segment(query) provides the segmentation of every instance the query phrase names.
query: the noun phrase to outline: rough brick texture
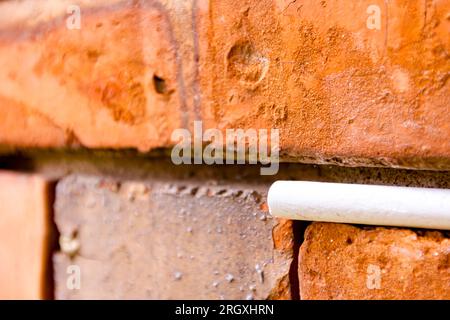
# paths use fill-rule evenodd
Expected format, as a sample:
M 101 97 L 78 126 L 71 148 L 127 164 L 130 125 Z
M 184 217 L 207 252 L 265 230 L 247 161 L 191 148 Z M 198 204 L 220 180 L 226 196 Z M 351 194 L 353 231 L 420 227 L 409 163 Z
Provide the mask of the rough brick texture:
M 137 148 L 142 151 L 171 146 L 170 136 L 174 128 L 191 127 L 193 119 L 203 120 L 206 128 L 280 128 L 282 157 L 289 160 L 450 169 L 449 28 L 450 2 L 445 0 L 427 1 L 420 0 L 404 1 L 361 0 L 349 3 L 344 1 L 232 0 L 214 1 L 148 0 L 83 1 L 80 30 L 66 29 L 67 5 L 81 1 L 10 1 L 0 3 L 0 111 L 0 143 L 17 146 L 83 146 L 93 148 Z M 379 29 L 369 29 L 366 24 L 373 14 L 373 4 L 381 11 Z
M 299 270 L 300 292 L 302 299 L 450 299 L 450 235 L 436 231 L 414 231 L 405 229 L 383 228 L 360 228 L 344 224 L 322 223 L 314 223 L 306 229 L 305 242 L 301 245 L 299 260 Z
M 290 222 L 280 222 L 269 217 L 264 205 L 264 198 L 256 186 L 235 186 L 206 183 L 194 183 L 180 180 L 148 181 L 118 180 L 89 176 L 74 175 L 63 179 L 57 184 L 55 219 L 62 238 L 61 251 L 54 256 L 56 299 L 116 299 L 146 298 L 157 299 L 262 299 L 266 298 L 281 299 L 291 298 L 289 271 L 293 256 L 292 226 Z M 81 288 L 72 290 L 66 285 L 68 277 L 67 268 L 71 265 L 79 266 L 81 273 Z
M 39 299 L 52 297 L 51 289 L 48 285 L 48 273 L 50 244 L 49 243 L 50 236 L 49 185 L 46 180 L 38 176 L 0 171 L 0 299 Z

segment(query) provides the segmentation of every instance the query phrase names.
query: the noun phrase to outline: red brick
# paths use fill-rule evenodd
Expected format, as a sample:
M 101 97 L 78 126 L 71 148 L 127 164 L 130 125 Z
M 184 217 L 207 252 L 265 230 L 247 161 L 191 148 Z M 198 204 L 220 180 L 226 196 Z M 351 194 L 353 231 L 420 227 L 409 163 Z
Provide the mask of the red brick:
M 300 249 L 299 262 L 299 270 L 300 292 L 302 299 L 450 299 L 450 234 L 436 231 L 414 231 L 405 229 L 387 228 L 360 228 L 344 224 L 324 223 L 314 223 L 306 229 L 305 240 Z
M 448 74 L 450 70 L 449 48 L 450 2 L 443 0 L 426 3 L 422 0 L 402 1 L 363 0 L 349 4 L 338 0 L 297 2 L 280 0 L 206 1 L 177 1 L 177 11 L 154 0 L 136 2 L 116 0 L 112 2 L 89 2 L 82 9 L 82 30 L 68 30 L 65 26 L 67 2 L 53 3 L 41 1 L 28 11 L 14 1 L 2 2 L 0 13 L 0 93 L 2 110 L 20 105 L 32 114 L 39 114 L 47 123 L 39 129 L 53 133 L 41 134 L 30 128 L 14 127 L 0 112 L 1 143 L 18 146 L 79 145 L 91 148 L 137 148 L 142 151 L 171 146 L 170 136 L 174 128 L 189 127 L 194 119 L 203 119 L 205 127 L 232 128 L 280 128 L 282 156 L 284 160 L 412 167 L 450 169 L 450 100 Z M 378 5 L 381 11 L 381 30 L 369 30 L 366 25 L 368 5 Z M 165 80 L 165 89 L 158 93 L 153 82 L 153 75 Z M 17 112 L 17 122 L 23 123 L 24 113 Z
M 48 291 L 52 288 L 47 281 L 49 260 L 50 218 L 49 207 L 49 185 L 46 180 L 39 176 L 1 171 L 0 176 L 0 285 L 0 299 L 39 299 L 48 298 L 53 294 Z

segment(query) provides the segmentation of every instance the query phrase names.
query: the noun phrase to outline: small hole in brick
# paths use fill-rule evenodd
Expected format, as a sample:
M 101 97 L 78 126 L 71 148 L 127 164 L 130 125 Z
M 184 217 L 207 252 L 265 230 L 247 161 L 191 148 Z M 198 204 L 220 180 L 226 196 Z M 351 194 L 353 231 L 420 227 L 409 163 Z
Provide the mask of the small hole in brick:
M 347 244 L 350 245 L 354 242 L 353 241 L 349 236 L 346 241 Z
M 166 94 L 167 92 L 167 88 L 166 83 L 164 79 L 159 77 L 156 75 L 154 75 L 153 78 L 153 84 L 156 92 L 160 94 Z

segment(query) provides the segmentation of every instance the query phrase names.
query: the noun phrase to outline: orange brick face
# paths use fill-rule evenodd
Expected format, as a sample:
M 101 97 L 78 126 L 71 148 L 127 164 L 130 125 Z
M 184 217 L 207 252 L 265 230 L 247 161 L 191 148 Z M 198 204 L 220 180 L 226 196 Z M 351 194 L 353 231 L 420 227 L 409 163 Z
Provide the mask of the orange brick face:
M 47 280 L 47 272 L 49 251 L 49 221 L 50 217 L 49 210 L 49 184 L 41 177 L 34 175 L 20 174 L 1 171 L 0 176 L 0 272 L 0 299 L 42 299 L 50 296 Z
M 419 232 L 403 229 L 371 228 L 360 228 L 344 224 L 324 223 L 314 223 L 306 229 L 305 242 L 301 245 L 299 260 L 299 271 L 300 293 L 302 299 L 450 299 L 450 239 L 442 233 L 437 231 Z
M 0 27 L 0 62 L 4 67 L 0 72 L 0 108 L 25 108 L 29 114 L 46 120 L 40 130 L 34 131 L 25 126 L 27 134 L 19 132 L 0 113 L 0 123 L 5 123 L 0 142 L 17 146 L 78 145 L 91 148 L 136 148 L 142 151 L 171 146 L 170 135 L 175 128 L 192 126 L 192 120 L 202 120 L 207 128 L 280 128 L 282 158 L 288 160 L 446 169 L 450 168 L 449 88 L 448 75 L 450 71 L 448 1 L 436 1 L 429 5 L 419 1 L 358 1 L 350 5 L 342 1 L 302 2 L 269 0 L 177 2 L 177 13 L 157 1 L 142 1 L 139 5 L 126 1 L 88 2 L 81 8 L 82 22 L 80 30 L 67 30 L 65 7 L 40 2 L 35 11 L 29 13 L 27 27 L 14 15 L 15 3 L 3 2 Z M 23 122 L 24 112 L 15 112 L 18 123 Z

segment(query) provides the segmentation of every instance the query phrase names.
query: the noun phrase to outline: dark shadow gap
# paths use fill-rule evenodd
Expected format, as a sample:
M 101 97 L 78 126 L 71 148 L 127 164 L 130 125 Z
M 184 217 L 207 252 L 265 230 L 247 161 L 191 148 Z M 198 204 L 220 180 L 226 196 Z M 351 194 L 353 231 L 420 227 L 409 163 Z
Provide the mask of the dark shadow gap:
M 300 300 L 300 294 L 299 271 L 299 251 L 304 239 L 304 234 L 305 230 L 309 223 L 301 221 L 294 220 L 292 225 L 293 225 L 293 259 L 290 268 L 289 273 L 289 277 L 291 288 L 291 296 L 293 300 Z
M 59 232 L 55 223 L 54 216 L 54 208 L 56 188 L 56 181 L 49 183 L 47 189 L 48 205 L 47 212 L 49 213 L 47 219 L 48 217 L 47 225 L 48 227 L 46 241 L 46 246 L 44 264 L 45 262 L 44 269 L 45 273 L 43 279 L 43 298 L 47 300 L 55 300 L 55 283 L 54 279 L 53 256 L 54 253 L 60 250 L 59 245 Z

